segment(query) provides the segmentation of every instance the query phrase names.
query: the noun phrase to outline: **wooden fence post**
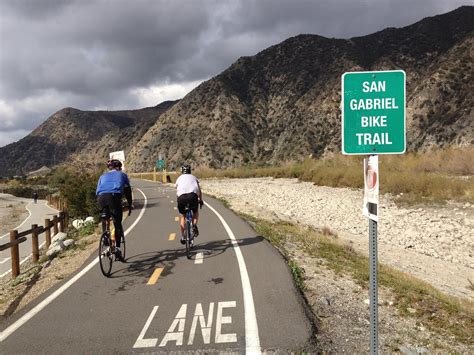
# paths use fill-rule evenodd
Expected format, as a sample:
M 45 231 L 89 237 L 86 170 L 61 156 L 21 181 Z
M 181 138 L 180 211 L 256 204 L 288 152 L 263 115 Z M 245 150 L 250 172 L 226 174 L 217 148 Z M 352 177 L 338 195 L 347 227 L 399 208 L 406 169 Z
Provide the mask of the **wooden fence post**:
M 12 278 L 16 278 L 19 274 L 20 273 L 19 252 L 19 246 L 18 244 L 11 246 L 11 250 L 12 270 Z M 18 240 L 18 232 L 17 230 L 13 230 L 11 231 L 10 232 L 10 242 L 15 242 L 17 238 Z
M 58 232 L 58 219 L 57 215 L 54 215 L 53 220 L 53 235 L 56 235 Z
M 32 227 L 32 260 L 34 263 L 38 263 L 39 259 L 39 249 L 38 230 L 38 226 L 37 224 L 33 224 Z
M 50 248 L 49 247 L 51 244 L 51 231 L 50 226 L 51 228 L 51 222 L 49 219 L 45 219 L 45 227 L 44 225 L 45 230 L 45 234 L 46 248 Z
M 59 230 L 60 232 L 64 232 L 65 228 L 64 230 L 64 222 L 65 218 L 64 213 L 62 210 L 60 213 L 59 211 Z

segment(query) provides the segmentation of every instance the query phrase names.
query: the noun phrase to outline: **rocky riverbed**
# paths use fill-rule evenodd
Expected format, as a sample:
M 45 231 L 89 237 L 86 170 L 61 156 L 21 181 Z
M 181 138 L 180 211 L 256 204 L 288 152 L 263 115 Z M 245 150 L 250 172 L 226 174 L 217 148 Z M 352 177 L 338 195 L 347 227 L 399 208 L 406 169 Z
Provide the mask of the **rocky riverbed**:
M 380 262 L 389 265 L 427 282 L 446 294 L 474 301 L 474 293 L 470 286 L 469 280 L 474 282 L 474 206 L 468 203 L 448 202 L 445 206 L 399 207 L 393 202 L 393 197 L 384 194 L 380 199 L 378 231 L 378 256 Z M 327 227 L 337 233 L 338 237 L 348 242 L 358 251 L 368 254 L 368 220 L 361 213 L 363 191 L 355 189 L 322 187 L 308 182 L 300 182 L 295 179 L 253 178 L 251 179 L 228 179 L 220 180 L 208 179 L 201 182 L 204 193 L 208 193 L 226 199 L 234 209 L 260 217 L 275 220 L 285 220 L 318 228 Z

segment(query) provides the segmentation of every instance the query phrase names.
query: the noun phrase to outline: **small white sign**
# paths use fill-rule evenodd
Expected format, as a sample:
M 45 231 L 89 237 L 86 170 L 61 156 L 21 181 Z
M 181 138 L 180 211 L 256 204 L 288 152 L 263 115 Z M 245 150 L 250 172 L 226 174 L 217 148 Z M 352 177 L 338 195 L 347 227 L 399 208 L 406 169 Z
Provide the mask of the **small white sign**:
M 122 170 L 125 170 L 124 161 L 125 163 L 125 155 L 123 150 L 121 151 L 117 151 L 109 153 L 109 159 L 115 159 L 119 160 L 122 164 Z
M 374 221 L 378 221 L 378 217 L 377 208 L 379 201 L 379 178 L 378 159 L 378 155 L 372 155 L 365 159 L 364 160 L 364 193 L 363 210 L 363 214 Z M 375 209 L 370 207 L 369 204 L 375 205 Z

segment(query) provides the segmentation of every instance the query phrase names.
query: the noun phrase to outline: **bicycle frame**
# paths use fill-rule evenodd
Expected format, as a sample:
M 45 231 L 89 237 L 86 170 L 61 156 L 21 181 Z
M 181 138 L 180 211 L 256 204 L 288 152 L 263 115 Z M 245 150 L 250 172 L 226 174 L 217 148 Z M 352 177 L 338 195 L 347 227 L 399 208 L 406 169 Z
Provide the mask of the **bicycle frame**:
M 192 210 L 187 207 L 186 209 L 185 220 L 185 235 L 186 253 L 188 258 L 192 257 L 191 256 L 190 253 L 190 249 L 192 248 L 191 244 L 194 238 L 193 231 L 193 214 Z

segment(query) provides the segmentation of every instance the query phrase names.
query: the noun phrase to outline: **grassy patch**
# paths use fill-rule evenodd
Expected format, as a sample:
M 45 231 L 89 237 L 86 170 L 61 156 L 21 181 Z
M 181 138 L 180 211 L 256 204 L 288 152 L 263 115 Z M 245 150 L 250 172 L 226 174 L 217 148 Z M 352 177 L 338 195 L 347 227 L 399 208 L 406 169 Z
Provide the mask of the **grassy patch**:
M 461 302 L 455 298 L 444 295 L 426 283 L 390 267 L 379 264 L 379 287 L 387 287 L 392 291 L 395 297 L 395 305 L 398 309 L 400 314 L 407 317 L 414 317 L 435 332 L 454 337 L 461 342 L 467 344 L 473 341 L 474 319 L 474 305 L 469 302 Z M 286 254 L 284 248 L 285 242 L 296 243 L 311 256 L 324 259 L 326 266 L 338 273 L 348 275 L 356 282 L 368 290 L 369 272 L 368 258 L 356 252 L 349 246 L 338 239 L 336 235 L 325 230 L 319 231 L 309 228 L 305 228 L 285 222 L 273 223 L 247 216 L 243 216 L 253 224 L 257 232 L 272 242 Z M 297 268 L 293 268 L 294 262 L 289 261 L 290 267 L 297 283 L 303 280 L 303 275 Z
M 23 283 L 27 282 L 31 280 L 41 272 L 42 266 L 40 265 L 35 265 L 35 266 L 31 268 L 27 271 L 21 274 L 15 278 L 11 280 L 11 287 L 15 287 Z

